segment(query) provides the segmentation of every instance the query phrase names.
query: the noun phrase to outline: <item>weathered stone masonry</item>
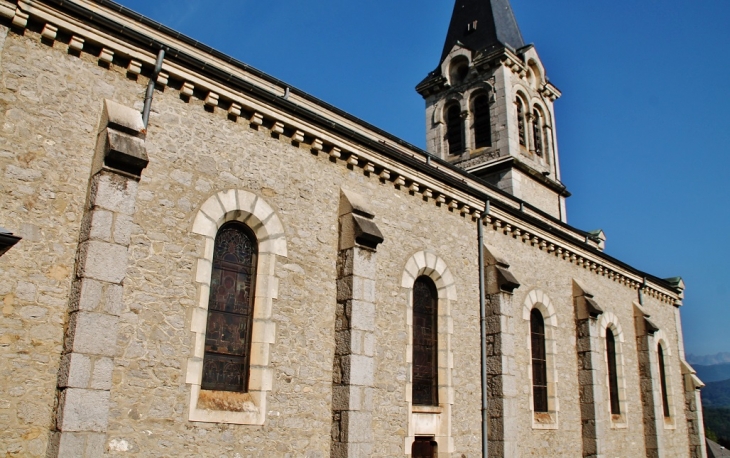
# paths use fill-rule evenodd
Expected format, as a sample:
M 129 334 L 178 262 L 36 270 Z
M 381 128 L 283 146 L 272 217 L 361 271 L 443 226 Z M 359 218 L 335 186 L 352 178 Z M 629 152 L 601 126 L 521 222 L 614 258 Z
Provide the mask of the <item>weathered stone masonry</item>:
M 561 224 L 406 144 L 294 90 L 283 104 L 280 82 L 192 45 L 94 1 L 0 0 L 0 13 L 11 30 L 2 49 L 0 164 L 1 218 L 24 239 L 0 259 L 0 299 L 2 303 L 0 376 L 8 387 L 0 401 L 0 453 L 40 456 L 67 451 L 72 456 L 256 456 L 324 458 L 334 451 L 350 457 L 369 449 L 374 458 L 408 455 L 415 436 L 435 438 L 440 456 L 478 455 L 479 429 L 477 250 L 473 222 L 479 220 L 485 195 L 494 196 L 484 242 L 510 256 L 490 265 L 490 385 L 491 450 L 497 456 L 580 456 L 584 444 L 602 447 L 605 456 L 629 456 L 653 434 L 645 427 L 639 386 L 642 351 L 631 305 L 641 287 L 647 311 L 672 350 L 671 392 L 685 395 L 670 429 L 665 423 L 661 441 L 667 456 L 703 456 L 699 383 L 683 360 L 678 298 L 683 288 L 652 277 L 643 287 L 643 273 L 601 254 L 599 246 L 583 232 Z M 250 392 L 242 395 L 243 408 L 230 408 L 199 389 L 210 269 L 210 251 L 218 226 L 232 219 L 248 224 L 260 242 Z M 127 162 L 93 160 L 98 190 L 114 182 L 137 188 L 128 243 L 115 236 L 114 225 L 130 216 L 97 196 L 84 207 L 87 192 L 100 106 L 105 98 L 138 109 L 157 50 L 106 32 L 105 26 L 68 8 L 72 3 L 174 48 L 159 75 L 146 147 L 151 159 L 138 183 Z M 439 288 L 439 406 L 429 410 L 409 404 L 410 296 L 414 277 L 429 275 Z M 572 282 L 578 279 L 625 330 L 626 423 L 612 425 L 606 402 L 595 404 L 592 395 L 606 396 L 603 321 L 587 319 L 591 339 L 584 339 L 573 316 L 577 308 Z M 530 398 L 528 323 L 523 317 L 539 296 L 553 300 L 555 322 L 556 422 L 537 424 Z M 340 219 L 343 188 L 367 201 L 368 211 L 387 240 L 372 251 L 361 245 L 340 251 Z M 125 279 L 98 277 L 88 254 L 103 244 L 111 254 L 126 252 Z M 128 136 L 141 140 L 140 133 L 118 121 L 104 132 L 112 147 Z M 101 338 L 117 347 L 100 349 L 87 338 L 95 329 L 78 324 L 93 321 L 111 323 Z M 509 121 L 513 107 L 505 91 L 493 108 L 498 125 Z M 511 82 L 522 84 L 523 62 L 503 62 Z M 62 344 L 63 325 L 70 313 L 72 329 L 66 348 Z M 585 355 L 593 359 L 588 384 L 580 362 Z M 350 361 L 350 383 L 342 383 L 342 359 Z M 81 390 L 94 409 L 76 409 Z M 581 422 L 585 406 L 600 428 Z M 64 396 L 54 420 L 56 387 Z M 307 111 L 323 118 L 326 123 L 299 116 Z M 358 283 L 373 285 L 370 292 L 357 291 Z M 63 352 L 64 365 L 59 378 L 56 368 Z M 105 377 L 111 360 L 110 391 Z M 184 54 L 201 65 L 176 58 Z M 353 369 L 364 377 L 353 382 Z M 501 131 L 500 141 L 513 137 Z
M 361 196 L 343 190 L 340 203 L 339 232 L 339 248 L 337 260 L 338 281 L 335 327 L 335 350 L 332 386 L 332 440 L 331 457 L 336 458 L 363 458 L 371 456 L 377 447 L 373 433 L 373 396 L 375 372 L 375 302 L 376 248 L 384 239 L 373 219 L 374 214 Z
M 69 305 L 69 314 L 58 381 L 59 396 L 56 414 L 56 431 L 53 435 L 49 456 L 68 457 L 93 457 L 102 455 L 105 448 L 113 365 L 116 349 L 118 318 L 122 310 L 123 284 L 127 267 L 127 256 L 139 177 L 148 162 L 144 144 L 144 127 L 140 113 L 110 101 L 105 101 L 89 188 L 88 200 L 81 230 L 77 258 L 76 273 Z

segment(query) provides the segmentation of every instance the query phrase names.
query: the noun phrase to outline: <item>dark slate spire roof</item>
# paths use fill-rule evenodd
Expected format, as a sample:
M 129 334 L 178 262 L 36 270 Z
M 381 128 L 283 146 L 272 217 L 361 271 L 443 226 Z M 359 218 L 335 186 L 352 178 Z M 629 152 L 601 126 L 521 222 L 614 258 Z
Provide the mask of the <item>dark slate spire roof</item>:
M 508 0 L 456 0 L 441 59 L 441 63 L 457 42 L 476 52 L 505 47 L 515 50 L 521 48 L 525 45 L 511 6 Z

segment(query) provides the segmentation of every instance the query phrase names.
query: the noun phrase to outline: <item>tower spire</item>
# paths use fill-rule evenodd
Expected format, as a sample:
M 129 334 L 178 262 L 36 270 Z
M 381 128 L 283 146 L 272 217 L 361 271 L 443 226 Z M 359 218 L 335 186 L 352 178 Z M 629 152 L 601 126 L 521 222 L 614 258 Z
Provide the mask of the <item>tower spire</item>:
M 565 222 L 565 200 L 570 194 L 561 182 L 553 104 L 561 93 L 548 79 L 543 65 L 534 46 L 525 44 L 509 0 L 456 0 L 439 66 L 415 87 L 426 103 L 427 150 L 433 154 Z
M 441 58 L 442 63 L 448 54 L 458 42 L 475 53 L 506 47 L 513 51 L 524 46 L 524 42 L 509 0 L 456 0 L 451 20 Z

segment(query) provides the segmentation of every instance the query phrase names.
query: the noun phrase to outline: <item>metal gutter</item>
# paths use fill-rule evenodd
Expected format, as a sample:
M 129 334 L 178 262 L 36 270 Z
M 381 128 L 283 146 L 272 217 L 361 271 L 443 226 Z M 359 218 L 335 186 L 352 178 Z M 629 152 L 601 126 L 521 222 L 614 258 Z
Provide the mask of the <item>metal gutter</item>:
M 405 141 L 250 66 L 120 5 L 110 0 L 92 0 L 96 3 L 126 16 L 135 21 L 164 33 L 175 39 L 273 84 L 289 89 L 290 93 L 315 104 L 403 147 L 428 159 L 428 163 L 385 143 L 366 136 L 280 96 L 259 87 L 250 82 L 190 55 L 183 51 L 116 22 L 103 15 L 90 10 L 70 0 L 38 0 L 56 6 L 103 28 L 121 35 L 127 40 L 149 48 L 156 54 L 159 49 L 166 48 L 166 60 L 175 60 L 211 78 L 248 93 L 260 100 L 367 147 L 469 195 L 482 202 L 491 198 L 492 206 L 516 218 L 543 230 L 571 245 L 579 247 L 640 277 L 646 277 L 656 284 L 671 291 L 676 291 L 666 280 L 649 275 L 581 242 L 569 232 L 585 237 L 587 232 L 577 229 L 457 167 Z M 528 209 L 551 223 L 550 224 L 524 212 L 520 208 Z M 487 189 L 489 193 L 470 186 L 470 182 Z M 502 201 L 512 201 L 516 208 Z M 495 195 L 504 200 L 493 200 Z M 442 168 L 449 170 L 450 174 L 443 171 Z M 452 175 L 462 176 L 461 180 Z M 432 167 L 433 162 L 440 167 Z

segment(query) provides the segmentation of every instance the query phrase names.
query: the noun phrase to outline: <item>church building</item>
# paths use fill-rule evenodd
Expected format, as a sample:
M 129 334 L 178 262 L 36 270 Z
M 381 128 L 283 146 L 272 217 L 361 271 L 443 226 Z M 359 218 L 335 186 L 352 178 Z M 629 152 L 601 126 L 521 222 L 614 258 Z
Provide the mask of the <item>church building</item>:
M 11 457 L 213 457 L 218 458 L 513 457 L 706 457 L 699 380 L 685 358 L 680 315 L 685 285 L 680 277 L 661 279 L 605 254 L 606 234 L 570 226 L 565 212 L 569 193 L 561 178 L 554 105 L 561 94 L 549 78 L 534 45 L 525 43 L 508 0 L 456 0 L 442 55 L 415 89 L 425 100 L 426 150 L 420 149 L 302 91 L 109 0 L 0 0 L 0 415 L 0 455 Z

